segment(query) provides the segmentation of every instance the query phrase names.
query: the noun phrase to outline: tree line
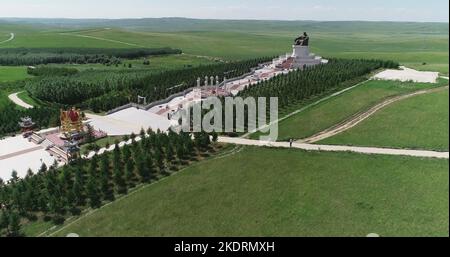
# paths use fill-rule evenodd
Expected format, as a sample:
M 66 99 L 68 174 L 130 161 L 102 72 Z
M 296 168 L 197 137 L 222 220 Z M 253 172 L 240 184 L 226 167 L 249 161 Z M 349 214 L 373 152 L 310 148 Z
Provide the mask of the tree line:
M 147 97 L 148 102 L 164 99 L 172 94 L 180 92 L 188 88 L 195 86 L 198 77 L 202 78 L 202 85 L 205 76 L 218 76 L 221 81 L 226 77 L 230 78 L 238 76 L 250 71 L 254 67 L 263 62 L 270 60 L 272 58 L 259 58 L 256 59 L 209 65 L 205 65 L 197 67 L 156 73 L 149 72 L 144 70 L 130 71 L 125 70 L 121 71 L 85 71 L 69 76 L 61 76 L 47 77 L 27 81 L 25 88 L 32 95 L 37 98 L 45 101 L 68 105 L 76 105 L 82 108 L 88 108 L 96 112 L 109 110 L 131 101 L 136 102 L 138 95 Z M 47 93 L 52 91 L 52 95 Z
M 48 167 L 44 164 L 35 175 L 30 170 L 24 179 L 19 179 L 16 172 L 12 172 L 12 177 L 8 182 L 0 181 L 0 235 L 9 236 L 21 236 L 20 225 L 26 222 L 32 222 L 40 219 L 60 224 L 68 217 L 72 215 L 79 215 L 84 208 L 98 208 L 107 202 L 114 201 L 118 196 L 127 194 L 129 190 L 141 184 L 150 183 L 167 175 L 215 151 L 211 144 L 210 135 L 206 133 L 197 133 L 193 135 L 183 132 L 179 134 L 172 132 L 167 133 L 154 132 L 149 129 L 146 133 L 143 129 L 140 134 L 141 139 L 138 143 L 135 135 L 131 135 L 132 144 L 119 148 L 117 141 L 113 152 L 95 156 L 90 160 L 78 159 L 59 169 L 55 165 Z M 217 140 L 217 133 L 212 139 Z
M 351 81 L 380 68 L 398 68 L 399 64 L 393 61 L 350 59 L 330 59 L 328 64 L 324 64 L 312 67 L 308 67 L 303 70 L 299 70 L 284 75 L 280 75 L 270 80 L 260 82 L 256 85 L 248 87 L 238 94 L 242 97 L 278 97 L 279 107 L 283 108 L 327 91 L 336 88 L 347 81 Z
M 66 76 L 73 75 L 79 72 L 78 70 L 74 68 L 62 67 L 56 67 L 42 66 L 39 66 L 35 67 L 28 67 L 26 72 L 30 75 L 37 76 Z
M 6 48 L 4 49 L 0 49 L 0 65 L 10 66 L 31 65 L 48 64 L 55 63 L 60 64 L 64 63 L 77 64 L 82 64 L 97 63 L 114 65 L 121 63 L 121 59 L 133 59 L 147 56 L 158 55 L 179 54 L 183 52 L 178 49 L 166 48 L 144 49 L 146 48 L 126 49 L 84 48 Z

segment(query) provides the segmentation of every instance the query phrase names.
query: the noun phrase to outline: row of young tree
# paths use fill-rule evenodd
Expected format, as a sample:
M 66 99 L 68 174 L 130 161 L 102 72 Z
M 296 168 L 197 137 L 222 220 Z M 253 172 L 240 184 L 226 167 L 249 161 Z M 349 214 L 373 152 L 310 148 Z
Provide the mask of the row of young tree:
M 14 171 L 11 180 L 7 183 L 0 180 L 0 219 L 0 235 L 15 236 L 21 235 L 20 230 L 20 224 L 31 222 L 41 219 L 59 224 L 63 223 L 66 218 L 72 215 L 79 215 L 84 208 L 97 208 L 107 202 L 114 201 L 118 196 L 126 194 L 133 188 L 141 184 L 149 183 L 167 175 L 196 160 L 202 155 L 206 156 L 212 148 L 209 133 L 195 133 L 193 139 L 190 133 L 155 133 L 150 130 L 146 132 L 140 131 L 140 142 L 135 135 L 131 135 L 132 144 L 119 148 L 117 143 L 113 152 L 95 156 L 91 160 L 79 159 L 59 169 L 54 165 L 49 168 L 43 165 L 36 175 L 30 171 L 24 179 L 19 179 Z M 213 140 L 217 140 L 217 134 L 213 134 Z
M 192 68 L 161 72 L 156 74 L 144 70 L 132 71 L 86 71 L 70 76 L 66 76 L 46 77 L 27 81 L 26 90 L 32 95 L 37 98 L 48 102 L 52 102 L 69 105 L 78 105 L 79 107 L 91 109 L 95 111 L 106 111 L 124 104 L 130 101 L 136 102 L 138 95 L 147 97 L 148 102 L 164 99 L 170 95 L 179 92 L 196 85 L 198 76 L 204 80 L 204 76 L 218 76 L 221 81 L 226 77 L 230 78 L 245 74 L 262 62 L 270 60 L 272 58 L 260 58 L 250 60 L 201 66 Z M 110 101 L 110 97 L 113 97 L 114 101 Z M 52 95 L 47 93 L 52 91 Z
M 27 72 L 29 75 L 38 76 L 66 76 L 73 75 L 79 72 L 76 68 L 60 67 L 43 66 L 31 67 L 31 66 L 27 68 Z
M 355 83 L 354 79 L 361 79 L 362 76 L 366 75 L 375 70 L 382 68 L 398 68 L 399 64 L 391 61 L 371 60 L 331 59 L 328 64 L 320 65 L 289 73 L 285 75 L 280 75 L 270 80 L 261 82 L 254 86 L 249 87 L 240 92 L 238 95 L 244 98 L 249 97 L 278 97 L 279 107 L 283 108 L 327 91 L 341 87 L 343 83 L 348 82 Z
M 0 65 L 12 66 L 29 65 L 34 65 L 56 63 L 60 64 L 65 63 L 80 64 L 97 63 L 108 64 L 112 65 L 121 63 L 121 58 L 130 59 L 156 55 L 180 54 L 182 51 L 178 49 L 165 48 L 149 49 L 114 49 L 92 48 L 9 48 L 5 49 L 0 49 Z

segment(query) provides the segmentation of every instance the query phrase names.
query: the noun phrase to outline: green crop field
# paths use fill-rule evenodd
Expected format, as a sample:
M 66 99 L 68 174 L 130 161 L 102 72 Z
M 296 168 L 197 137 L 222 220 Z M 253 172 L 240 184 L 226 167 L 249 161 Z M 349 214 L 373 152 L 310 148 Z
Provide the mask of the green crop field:
M 338 96 L 325 101 L 293 116 L 279 123 L 279 134 L 278 139 L 281 141 L 286 141 L 290 139 L 302 139 L 313 135 L 343 121 L 358 112 L 367 109 L 386 98 L 393 96 L 398 95 L 417 90 L 436 86 L 448 83 L 445 79 L 436 84 L 400 82 L 392 81 L 369 81 Z M 259 138 L 260 133 L 253 133 L 250 138 L 256 139 Z
M 121 200 L 115 202 L 68 226 L 56 235 L 63 236 L 72 232 L 85 236 L 363 236 L 372 232 L 387 236 L 448 236 L 448 161 L 444 160 L 362 155 L 346 153 L 312 153 L 288 149 L 271 149 L 249 147 L 229 157 L 203 162 L 167 179 L 151 185 Z
M 440 150 L 448 151 L 449 147 L 449 93 L 447 89 L 445 91 L 416 96 L 393 104 L 380 111 L 357 126 L 336 136 L 326 139 L 320 142 L 326 144 L 353 145 L 370 146 L 392 147 Z

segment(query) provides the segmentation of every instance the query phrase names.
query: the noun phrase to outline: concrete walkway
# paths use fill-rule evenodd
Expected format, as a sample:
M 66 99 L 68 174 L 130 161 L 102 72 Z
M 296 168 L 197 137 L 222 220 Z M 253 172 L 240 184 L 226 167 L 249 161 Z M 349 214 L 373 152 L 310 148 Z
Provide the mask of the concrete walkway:
M 398 149 L 385 148 L 365 147 L 344 146 L 328 145 L 317 145 L 311 144 L 293 143 L 292 148 L 300 149 L 310 151 L 318 151 L 341 152 L 352 152 L 364 154 L 376 154 L 389 155 L 402 156 L 421 157 L 432 158 L 449 159 L 449 152 L 443 152 L 420 150 Z M 262 141 L 239 138 L 219 137 L 218 141 L 222 143 L 227 143 L 241 145 L 258 146 L 262 146 L 284 148 L 290 148 L 289 142 L 274 142 Z
M 20 106 L 26 109 L 30 109 L 34 107 L 33 106 L 24 102 L 23 100 L 18 97 L 18 94 L 22 93 L 24 91 L 20 92 L 19 92 L 11 94 L 8 97 L 11 101 Z

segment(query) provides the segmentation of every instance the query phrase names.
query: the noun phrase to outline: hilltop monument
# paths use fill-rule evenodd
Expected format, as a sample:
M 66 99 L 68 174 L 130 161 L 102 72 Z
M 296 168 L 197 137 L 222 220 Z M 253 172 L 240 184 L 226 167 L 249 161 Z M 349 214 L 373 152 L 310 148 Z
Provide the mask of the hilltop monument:
M 310 36 L 305 32 L 297 37 L 294 41 L 293 50 L 292 54 L 288 54 L 281 56 L 273 61 L 273 63 L 276 67 L 284 69 L 303 69 L 307 67 L 328 63 L 328 60 L 323 59 L 323 58 L 312 53 L 311 54 L 309 48 L 310 40 Z
M 293 46 L 293 52 L 291 57 L 293 58 L 292 67 L 293 68 L 302 68 L 306 67 L 313 66 L 323 63 L 326 63 L 324 59 L 323 61 L 322 57 L 318 56 L 309 52 L 309 37 L 308 35 L 305 31 L 302 35 L 295 39 L 295 43 Z

